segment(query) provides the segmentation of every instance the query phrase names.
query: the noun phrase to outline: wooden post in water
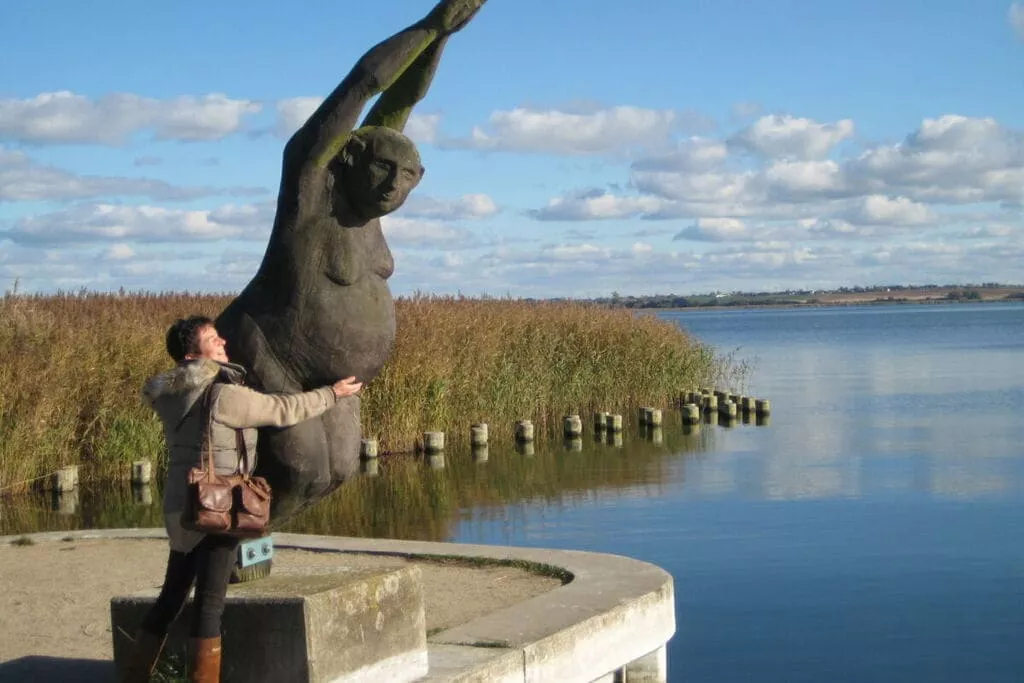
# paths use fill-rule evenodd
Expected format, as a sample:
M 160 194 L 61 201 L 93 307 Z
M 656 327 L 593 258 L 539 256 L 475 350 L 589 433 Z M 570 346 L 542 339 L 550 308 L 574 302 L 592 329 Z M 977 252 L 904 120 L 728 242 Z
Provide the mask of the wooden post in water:
M 623 429 L 623 422 L 621 414 L 608 414 L 606 417 L 606 421 L 605 425 L 606 429 L 609 433 L 620 433 Z
M 530 420 L 519 420 L 515 426 L 515 439 L 517 443 L 529 443 L 534 441 L 534 426 Z
M 719 405 L 719 414 L 728 419 L 735 419 L 737 416 L 737 407 L 736 403 L 730 400 L 726 400 Z
M 147 485 L 151 482 L 152 474 L 152 469 L 150 461 L 146 460 L 140 460 L 132 463 L 131 483 L 134 485 Z
M 487 423 L 477 423 L 470 426 L 470 441 L 472 447 L 487 446 L 489 436 L 488 427 Z
M 70 465 L 62 468 L 51 475 L 50 488 L 58 493 L 63 492 L 72 491 L 76 489 L 78 484 L 78 465 Z
M 741 406 L 744 413 L 754 414 L 756 410 L 755 403 L 756 403 L 754 398 L 747 396 L 742 396 L 741 399 Z
M 701 414 L 700 406 L 694 403 L 689 403 L 683 406 L 682 415 L 682 420 L 684 425 L 689 425 L 698 424 L 700 420 L 700 412 Z
M 714 395 L 708 395 L 704 397 L 703 404 L 703 408 L 705 412 L 717 412 L 718 408 L 718 397 Z
M 661 409 L 655 408 L 650 408 L 649 411 L 647 424 L 652 427 L 660 427 L 662 424 L 662 413 Z
M 599 411 L 594 413 L 593 417 L 594 423 L 594 427 L 595 431 L 602 431 L 605 429 L 607 418 L 608 413 Z
M 376 439 L 362 439 L 360 445 L 360 455 L 362 459 L 367 460 L 376 459 L 378 456 L 378 444 Z
M 765 399 L 757 399 L 755 402 L 755 411 L 758 416 L 768 416 L 771 412 L 771 408 L 769 400 Z
M 433 453 L 439 453 L 443 451 L 445 447 L 445 436 L 444 432 L 439 431 L 423 432 L 423 443 L 424 449 L 428 454 Z
M 575 438 L 581 436 L 583 430 L 582 425 L 582 421 L 579 415 L 573 414 L 564 417 L 563 433 L 566 438 Z

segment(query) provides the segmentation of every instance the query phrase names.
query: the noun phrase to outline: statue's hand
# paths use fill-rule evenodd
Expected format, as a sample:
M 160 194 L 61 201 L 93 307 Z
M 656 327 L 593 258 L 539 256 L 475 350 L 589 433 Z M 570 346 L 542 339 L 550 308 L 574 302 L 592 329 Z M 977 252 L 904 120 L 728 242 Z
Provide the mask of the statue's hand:
M 475 15 L 487 0 L 441 0 L 430 13 L 427 18 L 428 25 L 445 35 L 457 32 L 463 28 Z

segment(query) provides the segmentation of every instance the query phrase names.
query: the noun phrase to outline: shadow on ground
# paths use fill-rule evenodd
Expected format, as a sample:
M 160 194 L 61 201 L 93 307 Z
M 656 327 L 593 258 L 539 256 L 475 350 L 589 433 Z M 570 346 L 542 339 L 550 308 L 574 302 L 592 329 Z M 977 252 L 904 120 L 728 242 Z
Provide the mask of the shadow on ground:
M 94 683 L 114 680 L 115 676 L 114 664 L 110 661 L 65 658 L 42 656 L 31 656 L 0 663 L 0 683 Z

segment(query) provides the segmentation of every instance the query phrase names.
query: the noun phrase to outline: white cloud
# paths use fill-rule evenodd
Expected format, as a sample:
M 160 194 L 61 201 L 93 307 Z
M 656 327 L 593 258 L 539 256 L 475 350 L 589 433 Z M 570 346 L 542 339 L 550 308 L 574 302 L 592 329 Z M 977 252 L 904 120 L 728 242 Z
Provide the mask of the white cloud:
M 754 124 L 733 136 L 729 141 L 731 145 L 750 151 L 770 159 L 793 159 L 797 160 L 820 159 L 825 158 L 839 142 L 852 136 L 854 132 L 854 122 L 846 118 L 835 123 L 824 124 L 805 118 L 798 118 L 791 116 L 770 115 L 758 119 Z
M 275 105 L 275 121 L 273 131 L 277 136 L 287 139 L 307 121 L 323 101 L 323 97 L 295 97 L 279 100 Z M 433 144 L 436 140 L 440 121 L 440 115 L 434 114 L 427 115 L 412 113 L 407 122 L 403 133 L 417 143 Z
M 719 241 L 744 241 L 752 238 L 744 222 L 740 220 L 731 218 L 700 218 L 692 225 L 680 231 L 673 237 L 673 241 L 684 240 L 721 242 Z
M 879 195 L 871 195 L 860 199 L 854 209 L 846 214 L 846 219 L 852 223 L 862 225 L 882 225 L 905 226 L 923 225 L 935 221 L 936 217 L 928 207 L 904 197 L 898 197 L 892 198 Z
M 983 226 L 977 226 L 970 228 L 958 236 L 969 239 L 985 239 L 992 238 L 999 239 L 1008 237 L 1019 234 L 1021 232 L 1020 228 L 1003 224 L 994 224 Z
M 130 259 L 136 255 L 136 251 L 128 244 L 120 243 L 112 245 L 103 252 L 103 258 L 112 261 L 122 261 Z
M 417 143 L 430 144 L 435 144 L 438 139 L 441 116 L 437 114 L 420 114 L 412 113 L 409 118 L 404 129 L 405 135 Z
M 572 155 L 608 154 L 646 147 L 659 147 L 669 141 L 673 133 L 690 122 L 676 110 L 655 110 L 629 106 L 619 106 L 601 110 L 581 113 L 553 109 L 541 110 L 522 107 L 507 111 L 492 112 L 486 131 L 483 127 L 475 127 L 468 139 L 446 141 L 446 146 L 478 149 Z
M 398 213 L 402 216 L 418 218 L 428 218 L 442 220 L 481 219 L 490 217 L 498 213 L 499 208 L 491 197 L 485 194 L 467 194 L 455 200 L 446 201 L 428 197 L 413 195 Z
M 279 100 L 275 106 L 276 117 L 275 132 L 279 137 L 288 138 L 306 122 L 323 101 L 323 97 L 296 97 Z
M 382 228 L 385 236 L 391 246 L 411 248 L 464 248 L 476 245 L 473 234 L 462 228 L 431 220 L 415 220 L 393 216 L 387 216 L 382 219 Z
M 572 221 L 618 219 L 639 216 L 657 212 L 665 206 L 666 202 L 654 197 L 619 197 L 602 190 L 587 190 L 564 197 L 552 198 L 545 207 L 530 212 L 535 219 L 546 221 Z
M 261 106 L 254 101 L 232 99 L 218 93 L 196 96 L 187 95 L 163 100 L 148 98 L 133 94 L 117 93 L 93 99 L 67 91 L 41 93 L 29 99 L 0 99 L 0 137 L 36 144 L 82 143 L 116 145 L 125 143 L 135 134 L 149 130 L 155 139 L 193 142 L 221 139 L 242 129 L 244 117 L 260 112 Z
M 674 150 L 663 153 L 646 156 L 633 164 L 634 169 L 640 171 L 688 171 L 692 172 L 712 170 L 719 167 L 727 160 L 729 153 L 727 145 L 721 141 L 698 137 L 692 137 L 677 144 Z
M 1007 129 L 990 118 L 977 119 L 956 115 L 947 115 L 934 119 L 925 119 L 917 130 L 899 144 L 872 148 L 845 164 L 843 169 L 850 186 L 866 193 L 900 194 L 921 202 L 968 203 L 1007 201 L 1016 202 L 1024 201 L 1024 133 Z
M 156 206 L 123 206 L 107 204 L 80 205 L 56 212 L 41 214 L 16 220 L 10 229 L 0 232 L 0 236 L 20 244 L 33 245 L 57 245 L 105 242 L 125 243 L 198 242 L 227 239 L 264 240 L 269 236 L 275 208 L 270 202 L 256 205 L 227 205 L 211 210 L 170 209 Z
M 6 149 L 0 145 L 0 201 L 25 201 L 48 200 L 58 201 L 119 196 L 143 196 L 154 200 L 177 201 L 215 195 L 246 196 L 266 194 L 265 188 L 227 187 L 183 187 L 152 179 L 81 175 L 77 175 L 66 170 L 36 163 L 23 153 Z
M 869 226 L 930 228 L 966 220 L 950 210 L 952 205 L 995 204 L 1018 209 L 1024 204 L 1024 133 L 1008 129 L 992 119 L 949 115 L 926 120 L 900 143 L 877 145 L 851 157 L 836 159 L 758 159 L 722 158 L 720 143 L 710 140 L 687 140 L 670 154 L 660 154 L 634 162 L 630 175 L 631 193 L 603 190 L 583 190 L 552 198 L 545 206 L 528 213 L 537 219 L 586 221 L 611 218 L 684 219 L 713 218 L 779 221 L 811 221 L 816 229 L 803 232 L 819 240 L 831 236 L 847 239 L 880 234 Z M 722 234 L 702 232 L 698 226 L 682 233 L 697 239 L 722 238 Z
M 841 167 L 834 160 L 821 161 L 776 161 L 765 168 L 760 178 L 768 195 L 780 201 L 797 201 L 834 196 L 845 191 Z
M 1024 41 L 1024 4 L 1017 2 L 1013 2 L 1009 8 L 1007 18 L 1017 38 Z
M 663 171 L 657 172 L 634 171 L 631 175 L 632 185 L 642 193 L 669 200 L 690 204 L 694 214 L 723 213 L 745 215 L 744 205 L 757 200 L 752 183 L 756 178 L 755 172 L 737 172 L 729 171 L 696 173 Z

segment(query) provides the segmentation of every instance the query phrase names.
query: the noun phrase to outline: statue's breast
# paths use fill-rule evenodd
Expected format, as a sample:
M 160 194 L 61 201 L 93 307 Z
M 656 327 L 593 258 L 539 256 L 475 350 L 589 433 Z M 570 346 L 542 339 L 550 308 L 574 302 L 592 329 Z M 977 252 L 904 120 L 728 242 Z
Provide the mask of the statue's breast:
M 315 286 L 314 280 L 322 278 L 335 286 L 351 286 L 366 277 L 386 279 L 393 273 L 393 259 L 377 220 L 358 227 L 345 227 L 332 217 L 326 217 L 300 224 L 292 238 L 293 245 L 291 249 L 294 269 L 303 276 L 305 286 Z

